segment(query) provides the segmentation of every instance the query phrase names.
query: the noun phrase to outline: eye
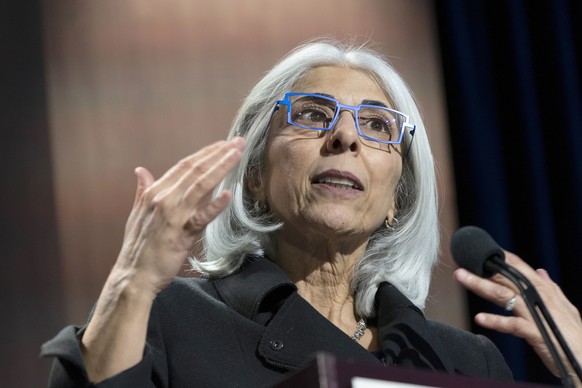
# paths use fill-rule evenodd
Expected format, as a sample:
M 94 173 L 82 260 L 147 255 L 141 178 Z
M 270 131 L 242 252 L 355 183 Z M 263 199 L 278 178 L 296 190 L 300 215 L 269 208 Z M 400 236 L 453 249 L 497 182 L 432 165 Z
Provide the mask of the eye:
M 359 116 L 359 124 L 362 131 L 369 132 L 375 132 L 382 133 L 391 134 L 392 130 L 392 124 L 384 118 L 376 117 L 365 117 Z
M 393 114 L 387 109 L 368 106 L 361 109 L 359 113 L 359 127 L 363 135 L 376 139 L 384 141 L 390 141 L 399 138 L 399 127 Z
M 389 133 L 390 131 L 389 123 L 388 125 L 384 120 L 377 118 L 372 118 L 367 120 L 367 121 L 364 126 L 367 126 L 372 130 L 379 132 L 385 132 Z
M 293 106 L 292 111 L 291 120 L 295 123 L 306 126 L 321 128 L 326 128 L 333 119 L 334 112 L 331 108 L 314 103 L 297 103 Z
M 296 113 L 293 117 L 294 120 L 306 121 L 315 122 L 325 122 L 329 120 L 329 119 L 325 112 L 315 109 L 306 109 Z

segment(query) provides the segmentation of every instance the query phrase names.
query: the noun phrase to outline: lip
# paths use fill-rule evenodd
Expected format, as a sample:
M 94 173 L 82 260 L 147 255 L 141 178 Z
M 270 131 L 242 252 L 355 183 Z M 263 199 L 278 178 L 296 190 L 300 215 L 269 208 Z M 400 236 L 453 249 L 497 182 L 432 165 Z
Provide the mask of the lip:
M 364 191 L 365 188 L 362 182 L 353 174 L 349 172 L 331 169 L 318 174 L 311 179 L 311 184 L 326 184 L 324 181 L 327 179 L 334 179 L 347 180 L 352 183 L 352 190 Z

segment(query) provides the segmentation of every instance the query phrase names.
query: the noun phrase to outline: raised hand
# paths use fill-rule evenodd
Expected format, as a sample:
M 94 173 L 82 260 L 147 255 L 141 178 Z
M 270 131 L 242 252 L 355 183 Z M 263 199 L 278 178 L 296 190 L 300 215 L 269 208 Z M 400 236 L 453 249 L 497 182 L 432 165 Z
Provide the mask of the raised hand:
M 213 191 L 222 179 L 239 163 L 246 144 L 243 138 L 235 138 L 229 141 L 217 142 L 180 161 L 159 179 L 155 180 L 149 171 L 141 167 L 136 169 L 138 183 L 134 204 L 126 225 L 123 245 L 117 260 L 104 286 L 91 319 L 83 336 L 81 346 L 87 374 L 92 382 L 99 382 L 131 367 L 142 359 L 150 310 L 155 297 L 179 271 L 188 252 L 204 229 L 229 203 L 233 193 L 227 190 L 212 198 Z
M 228 204 L 231 198 L 231 192 L 227 190 L 212 198 L 213 191 L 223 178 L 239 163 L 246 142 L 241 138 L 236 138 L 231 141 L 215 143 L 183 159 L 156 181 L 146 169 L 139 167 L 136 171 L 138 182 L 134 205 L 126 225 L 124 242 L 114 270 L 121 280 L 130 278 L 142 284 L 145 292 L 151 292 L 152 296 L 164 288 L 179 271 L 189 250 L 191 249 L 203 230 Z

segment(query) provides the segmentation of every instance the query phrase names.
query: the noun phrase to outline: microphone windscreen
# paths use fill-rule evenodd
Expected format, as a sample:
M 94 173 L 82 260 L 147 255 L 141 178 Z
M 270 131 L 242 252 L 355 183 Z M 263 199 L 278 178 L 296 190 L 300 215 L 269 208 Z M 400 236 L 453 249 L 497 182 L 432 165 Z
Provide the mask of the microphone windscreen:
M 451 242 L 451 252 L 454 260 L 458 266 L 464 268 L 477 275 L 483 277 L 489 277 L 495 274 L 486 269 L 486 261 L 495 255 L 504 261 L 505 256 L 503 251 L 491 236 L 484 230 L 478 227 L 472 226 L 466 226 L 457 230 L 452 237 Z

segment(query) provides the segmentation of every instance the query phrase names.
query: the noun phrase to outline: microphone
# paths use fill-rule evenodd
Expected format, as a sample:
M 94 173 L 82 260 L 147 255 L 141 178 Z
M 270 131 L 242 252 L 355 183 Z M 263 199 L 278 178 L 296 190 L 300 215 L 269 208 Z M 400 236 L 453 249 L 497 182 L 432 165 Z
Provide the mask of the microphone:
M 505 262 L 505 255 L 503 251 L 491 236 L 483 229 L 473 226 L 465 226 L 456 231 L 451 240 L 451 252 L 457 265 L 481 277 L 488 278 L 498 273 L 505 277 L 517 286 L 523 299 L 531 314 L 552 356 L 554 362 L 559 370 L 563 384 L 567 387 L 574 387 L 573 379 L 568 374 L 563 361 L 559 356 L 555 346 L 550 337 L 542 320 L 542 316 L 557 340 L 562 350 L 578 376 L 582 381 L 582 370 L 538 293 L 535 288 L 527 278 L 516 269 Z
M 492 261 L 499 266 L 505 265 L 505 256 L 504 252 L 490 235 L 483 229 L 473 226 L 465 226 L 456 231 L 452 237 L 451 242 L 451 252 L 455 261 L 459 267 L 464 268 L 481 277 L 488 278 L 499 272 L 499 269 L 491 264 Z

